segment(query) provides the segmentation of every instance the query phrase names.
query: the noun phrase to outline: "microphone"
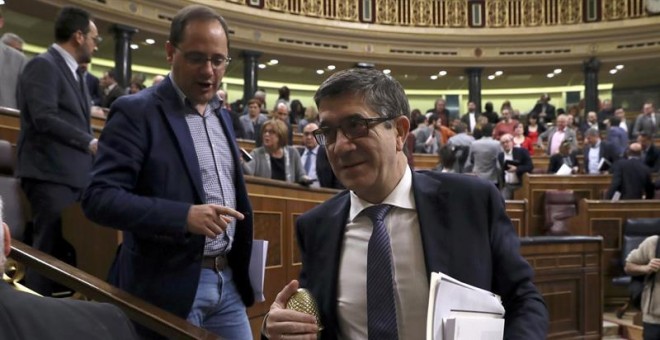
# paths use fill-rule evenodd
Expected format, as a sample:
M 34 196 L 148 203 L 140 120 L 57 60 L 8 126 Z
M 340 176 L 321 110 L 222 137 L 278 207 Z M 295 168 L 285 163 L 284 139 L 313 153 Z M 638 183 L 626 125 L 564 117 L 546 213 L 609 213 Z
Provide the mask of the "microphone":
M 296 293 L 294 293 L 286 303 L 286 308 L 311 315 L 315 317 L 318 325 L 319 332 L 323 330 L 323 327 L 321 323 L 319 310 L 316 302 L 314 298 L 308 290 L 303 288 L 299 288 Z

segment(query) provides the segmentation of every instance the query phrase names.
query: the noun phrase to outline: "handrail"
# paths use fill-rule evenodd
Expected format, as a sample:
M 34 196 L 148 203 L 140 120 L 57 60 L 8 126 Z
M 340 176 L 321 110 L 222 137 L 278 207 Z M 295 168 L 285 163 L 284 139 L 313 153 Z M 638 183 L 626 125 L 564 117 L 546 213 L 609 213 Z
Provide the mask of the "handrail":
M 16 240 L 12 240 L 12 248 L 9 257 L 36 271 L 50 279 L 76 291 L 95 301 L 111 303 L 122 309 L 130 319 L 168 338 L 185 339 L 216 339 L 220 337 L 201 328 L 197 327 L 174 315 L 142 300 L 85 272 L 60 261 L 53 257 Z

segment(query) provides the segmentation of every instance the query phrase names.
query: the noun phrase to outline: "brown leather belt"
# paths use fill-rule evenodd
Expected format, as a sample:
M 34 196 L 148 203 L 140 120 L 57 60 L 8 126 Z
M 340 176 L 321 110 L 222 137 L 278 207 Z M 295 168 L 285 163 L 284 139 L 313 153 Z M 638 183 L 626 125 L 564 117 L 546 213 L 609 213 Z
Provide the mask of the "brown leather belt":
M 202 260 L 202 268 L 212 269 L 216 272 L 220 272 L 224 270 L 228 265 L 228 263 L 226 255 L 218 255 L 216 256 L 204 256 Z

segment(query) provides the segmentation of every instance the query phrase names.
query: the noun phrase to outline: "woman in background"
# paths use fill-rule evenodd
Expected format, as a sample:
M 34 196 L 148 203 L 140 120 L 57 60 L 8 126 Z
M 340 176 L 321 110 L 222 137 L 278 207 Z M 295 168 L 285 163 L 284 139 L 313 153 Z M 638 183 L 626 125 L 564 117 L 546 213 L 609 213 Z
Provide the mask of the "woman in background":
M 262 142 L 262 146 L 254 149 L 251 153 L 253 160 L 243 163 L 243 168 L 246 174 L 250 175 L 295 183 L 299 183 L 307 185 L 311 184 L 308 177 L 305 174 L 301 161 L 299 152 L 293 147 L 287 145 L 288 129 L 285 123 L 278 119 L 272 119 L 263 123 L 261 127 Z
M 513 141 L 514 147 L 518 147 L 526 149 L 531 157 L 534 153 L 534 149 L 533 144 L 530 139 L 524 135 L 524 128 L 522 123 L 518 123 L 518 124 L 514 126 L 514 130 L 512 135 L 513 137 Z
M 546 130 L 545 126 L 538 124 L 538 115 L 535 113 L 531 113 L 527 115 L 527 124 L 524 128 L 524 135 L 529 138 L 530 141 L 533 145 L 537 143 L 538 139 L 538 136 Z

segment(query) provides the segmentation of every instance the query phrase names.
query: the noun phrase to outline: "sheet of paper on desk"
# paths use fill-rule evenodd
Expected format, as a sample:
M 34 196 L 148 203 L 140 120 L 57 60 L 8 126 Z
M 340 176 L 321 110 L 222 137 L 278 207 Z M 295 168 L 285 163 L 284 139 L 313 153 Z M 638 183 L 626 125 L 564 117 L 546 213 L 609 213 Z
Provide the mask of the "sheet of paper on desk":
M 249 268 L 249 274 L 250 282 L 254 292 L 255 302 L 261 302 L 265 301 L 265 297 L 263 293 L 263 289 L 265 272 L 265 268 L 267 256 L 268 242 L 267 240 L 258 240 L 254 239 L 252 245 L 251 258 Z
M 564 163 L 556 173 L 558 175 L 571 175 L 572 173 L 572 168 L 565 164 Z
M 472 327 L 488 334 L 503 334 L 505 310 L 501 303 L 499 296 L 490 292 L 467 284 L 441 273 L 432 273 L 431 277 L 427 321 L 427 340 L 450 340 L 445 334 L 456 335 L 455 326 L 460 326 L 466 323 L 460 319 L 466 318 L 470 320 Z M 484 339 L 502 339 L 496 336 Z M 445 327 L 448 321 L 452 329 Z M 460 337 L 455 339 L 468 339 Z M 494 319 L 503 321 L 492 321 Z

